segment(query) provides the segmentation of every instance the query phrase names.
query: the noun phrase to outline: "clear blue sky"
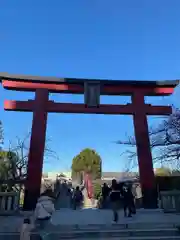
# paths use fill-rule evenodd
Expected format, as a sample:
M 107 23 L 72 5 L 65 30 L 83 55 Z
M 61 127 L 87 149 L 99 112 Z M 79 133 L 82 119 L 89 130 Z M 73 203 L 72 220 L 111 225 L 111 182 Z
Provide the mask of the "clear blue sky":
M 56 0 L 52 1 L 44 0 L 33 0 L 29 1 L 19 0 L 0 0 L 0 71 L 4 72 L 36 75 L 112 79 L 137 80 L 163 80 L 180 79 L 180 21 L 179 14 L 180 0 L 128 0 L 124 1 L 116 0 Z M 50 114 L 48 118 L 48 127 L 47 136 L 52 139 L 51 145 L 54 150 L 58 152 L 61 161 L 52 160 L 45 164 L 45 170 L 69 170 L 73 156 L 86 147 L 93 147 L 102 157 L 104 171 L 119 171 L 123 169 L 125 159 L 121 155 L 123 148 L 112 142 L 124 137 L 128 134 L 133 133 L 132 117 L 115 116 L 56 114 Z M 0 117 L 3 122 L 5 134 L 5 147 L 10 139 L 14 141 L 16 136 L 22 137 L 26 135 L 31 127 L 32 113 L 8 112 L 3 112 L 3 99 L 31 99 L 34 95 L 30 93 L 4 91 L 0 87 Z M 147 101 L 154 104 L 175 104 L 180 107 L 178 96 L 179 88 L 171 98 L 148 98 Z M 50 97 L 56 101 L 73 102 L 83 102 L 83 96 L 67 96 L 55 94 Z M 130 99 L 123 97 L 102 97 L 102 103 L 125 103 Z

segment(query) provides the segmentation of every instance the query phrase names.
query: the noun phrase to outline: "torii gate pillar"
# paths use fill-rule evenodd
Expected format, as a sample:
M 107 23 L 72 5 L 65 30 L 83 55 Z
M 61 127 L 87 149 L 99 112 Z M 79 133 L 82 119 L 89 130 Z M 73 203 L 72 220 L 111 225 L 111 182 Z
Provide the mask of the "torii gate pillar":
M 27 174 L 27 178 L 25 184 L 25 193 L 24 204 L 23 208 L 26 210 L 31 210 L 35 208 L 37 200 L 40 194 L 40 190 L 42 174 L 43 162 L 45 143 L 46 134 L 47 116 L 47 112 L 46 110 L 48 102 L 48 94 L 49 96 L 48 90 L 44 89 L 38 89 L 35 93 L 35 103 L 37 103 L 33 105 L 34 109 L 33 116 L 32 128 L 30 144 L 28 160 Z
M 143 204 L 144 208 L 157 208 L 157 192 L 155 182 L 155 178 L 154 174 L 152 156 L 149 137 L 148 124 L 147 118 L 145 110 L 144 95 L 139 93 L 135 93 L 132 97 L 132 101 L 135 106 L 135 112 L 133 115 L 134 128 L 136 141 L 137 154 L 138 158 L 139 172 L 140 179 L 143 198 Z

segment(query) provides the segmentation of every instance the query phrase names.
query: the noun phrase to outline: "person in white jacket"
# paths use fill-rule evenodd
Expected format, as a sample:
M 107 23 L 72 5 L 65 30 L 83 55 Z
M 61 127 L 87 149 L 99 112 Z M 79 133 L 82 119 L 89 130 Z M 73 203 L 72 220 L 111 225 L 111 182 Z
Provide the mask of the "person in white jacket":
M 42 228 L 43 226 L 43 228 L 48 224 L 51 219 L 52 215 L 55 210 L 54 205 L 54 200 L 49 190 L 48 190 L 41 194 L 41 195 L 37 202 L 34 214 L 35 219 L 36 223 L 39 223 Z

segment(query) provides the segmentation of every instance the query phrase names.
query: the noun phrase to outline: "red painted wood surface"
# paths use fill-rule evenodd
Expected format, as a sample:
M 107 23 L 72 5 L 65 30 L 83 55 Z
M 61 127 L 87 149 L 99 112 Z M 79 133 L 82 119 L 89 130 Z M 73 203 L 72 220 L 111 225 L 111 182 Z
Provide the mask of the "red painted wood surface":
M 36 91 L 35 100 L 36 104 L 34 104 L 33 109 L 34 110 L 33 115 L 32 129 L 31 136 L 29 152 L 28 161 L 27 174 L 27 178 L 25 184 L 25 190 L 24 209 L 26 210 L 30 210 L 34 209 L 38 198 L 40 194 L 41 181 L 42 177 L 42 171 L 44 154 L 45 142 L 46 133 L 47 117 L 47 112 L 45 111 L 46 105 L 48 101 L 48 90 L 42 89 L 40 89 Z
M 131 115 L 135 113 L 136 112 L 135 105 L 131 104 L 124 105 L 102 104 L 97 108 L 89 108 L 84 105 L 85 104 L 65 103 L 59 103 L 51 101 L 48 101 L 48 103 L 45 107 L 45 108 L 47 112 L 64 113 L 83 113 L 88 114 L 92 113 L 99 114 L 118 114 Z M 4 109 L 8 111 L 23 111 L 32 112 L 36 104 L 34 100 L 24 101 L 18 101 L 6 100 L 4 103 Z M 143 112 L 144 112 L 148 115 L 170 115 L 172 111 L 171 107 L 169 106 L 153 106 L 149 104 L 144 104 L 143 107 Z
M 148 123 L 145 109 L 144 108 L 144 96 L 142 95 L 137 94 L 132 97 L 132 101 L 135 107 L 135 114 L 133 115 L 134 129 L 136 141 L 136 145 L 138 158 L 139 172 L 142 191 L 147 195 L 148 191 L 152 193 L 155 188 L 155 178 L 154 174 L 152 156 L 150 144 L 149 134 L 148 127 Z M 148 196 L 144 196 L 146 197 L 146 203 L 147 201 Z M 156 199 L 153 199 L 152 197 L 152 201 Z
M 78 94 L 83 94 L 84 92 L 84 88 L 82 85 L 74 84 L 60 83 L 62 84 L 48 83 L 40 83 L 30 82 L 14 81 L 4 80 L 3 79 L 2 84 L 5 89 L 23 91 L 34 91 L 37 89 L 48 89 L 50 93 L 51 92 L 67 93 Z M 114 86 L 105 85 L 101 86 L 101 94 L 104 95 L 130 95 L 135 92 L 140 92 L 145 94 L 143 95 L 146 95 L 163 96 L 172 94 L 174 90 L 174 87 L 168 87 L 158 86 L 154 87 L 154 86 L 149 87 L 129 86 L 128 83 L 124 86 L 120 85 Z

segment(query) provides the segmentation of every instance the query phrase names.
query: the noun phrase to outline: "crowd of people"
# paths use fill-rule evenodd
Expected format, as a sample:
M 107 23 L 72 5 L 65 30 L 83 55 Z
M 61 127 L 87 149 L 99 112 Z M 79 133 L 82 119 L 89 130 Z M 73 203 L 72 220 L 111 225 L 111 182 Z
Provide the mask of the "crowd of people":
M 111 186 L 108 186 L 105 182 L 102 188 L 102 194 L 101 192 L 102 197 L 102 201 L 101 202 L 102 208 L 107 208 L 108 205 L 110 205 L 113 211 L 114 215 L 114 222 L 118 222 L 118 209 L 122 207 L 123 207 L 124 211 L 124 216 L 127 217 L 132 217 L 132 214 L 135 214 L 136 212 L 133 193 L 132 192 L 132 188 L 130 184 L 123 183 L 119 183 L 114 179 L 112 182 Z M 34 215 L 37 220 L 37 222 L 41 222 L 42 225 L 44 223 L 42 222 L 47 222 L 51 217 L 54 210 L 54 202 L 55 198 L 52 193 L 52 190 L 47 190 L 43 193 L 42 193 L 37 203 Z M 74 189 L 68 189 L 69 196 L 71 199 L 71 207 L 75 210 L 82 207 L 83 200 L 83 194 L 79 186 L 78 186 Z
M 113 212 L 113 222 L 117 223 L 119 218 L 118 213 L 120 206 L 123 206 L 124 212 L 124 217 L 130 217 L 137 212 L 136 211 L 134 201 L 134 197 L 132 192 L 131 185 L 123 183 L 119 183 L 115 180 L 112 180 L 111 186 L 108 186 L 105 182 L 102 188 L 102 208 L 106 208 L 109 202 Z M 51 220 L 52 215 L 55 210 L 55 205 L 54 205 L 56 198 L 53 193 L 52 189 L 46 189 L 41 195 L 38 200 L 34 213 L 34 222 L 36 226 L 41 226 L 39 227 L 44 230 Z M 68 189 L 68 192 L 71 197 L 71 201 L 72 207 L 75 211 L 78 208 L 80 208 L 83 201 L 83 195 L 81 190 L 79 186 L 74 189 Z M 24 237 L 27 232 L 25 228 L 28 228 L 30 223 L 28 219 L 25 219 L 24 224 L 24 228 L 22 228 L 21 239 L 29 239 Z

